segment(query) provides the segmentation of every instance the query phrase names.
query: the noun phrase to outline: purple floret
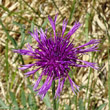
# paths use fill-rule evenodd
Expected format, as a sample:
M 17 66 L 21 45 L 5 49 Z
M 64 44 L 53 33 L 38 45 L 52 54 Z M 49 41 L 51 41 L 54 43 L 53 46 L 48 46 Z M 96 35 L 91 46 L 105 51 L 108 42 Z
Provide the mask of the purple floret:
M 88 52 L 93 52 L 98 51 L 97 48 L 97 46 L 100 41 L 101 40 L 96 40 L 94 39 L 83 45 L 77 46 L 79 47 L 75 47 L 73 43 L 74 41 L 75 40 L 70 41 L 70 39 L 71 35 L 75 33 L 75 31 L 79 28 L 81 24 L 79 22 L 74 24 L 74 25 L 70 31 L 64 36 L 64 33 L 66 29 L 67 24 L 67 20 L 65 18 L 64 22 L 63 20 L 62 33 L 60 33 L 56 34 L 56 29 L 55 25 L 56 23 L 57 15 L 56 15 L 54 20 L 54 22 L 50 16 L 48 18 L 51 25 L 54 33 L 54 37 L 52 38 L 53 37 L 48 38 L 46 32 L 43 32 L 43 30 L 41 28 L 40 31 L 36 29 L 32 34 L 30 31 L 30 34 L 37 42 L 38 43 L 36 49 L 33 49 L 28 43 L 27 48 L 28 49 L 24 49 L 14 50 L 14 52 L 19 53 L 22 55 L 28 55 L 32 57 L 34 59 L 38 59 L 32 64 L 22 65 L 22 67 L 18 69 L 24 70 L 33 67 L 31 66 L 35 66 L 38 68 L 36 69 L 25 73 L 25 75 L 30 76 L 30 75 L 34 76 L 36 72 L 40 69 L 43 71 L 35 83 L 34 87 L 33 88 L 34 91 L 37 91 L 37 95 L 41 96 L 42 100 L 43 99 L 45 95 L 50 88 L 53 80 L 58 80 L 58 85 L 56 90 L 55 97 L 60 97 L 60 94 L 62 90 L 66 78 L 68 78 L 73 92 L 75 94 L 79 88 L 69 76 L 68 74 L 71 69 L 71 67 L 90 67 L 94 69 L 98 69 L 96 63 L 93 63 L 81 60 L 79 56 L 83 55 Z M 38 86 L 43 76 L 47 76 L 47 77 L 44 83 L 41 88 L 38 89 Z M 88 47 L 84 49 L 85 46 L 89 46 L 87 45 L 93 45 L 90 47 Z

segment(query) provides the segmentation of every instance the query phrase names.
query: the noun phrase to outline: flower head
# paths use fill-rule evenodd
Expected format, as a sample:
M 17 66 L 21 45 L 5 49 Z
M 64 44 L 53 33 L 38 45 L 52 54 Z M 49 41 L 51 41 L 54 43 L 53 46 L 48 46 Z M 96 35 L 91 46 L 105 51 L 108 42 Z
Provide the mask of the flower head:
M 69 76 L 68 73 L 71 69 L 69 68 L 74 67 L 90 67 L 95 69 L 99 69 L 98 68 L 95 63 L 93 63 L 81 60 L 80 57 L 82 55 L 88 52 L 92 52 L 97 51 L 97 45 L 100 41 L 101 40 L 96 40 L 94 39 L 83 45 L 81 45 L 77 47 L 73 44 L 74 40 L 71 41 L 70 38 L 73 33 L 79 28 L 81 24 L 79 22 L 74 24 L 74 25 L 70 31 L 64 36 L 64 33 L 66 29 L 67 24 L 67 20 L 65 20 L 63 21 L 62 32 L 57 34 L 56 33 L 56 28 L 55 24 L 56 24 L 57 15 L 56 15 L 54 20 L 54 22 L 50 16 L 48 18 L 51 25 L 54 33 L 54 37 L 47 38 L 47 33 L 42 30 L 42 28 L 39 32 L 37 29 L 32 33 L 30 31 L 31 36 L 37 41 L 37 45 L 35 49 L 32 48 L 28 43 L 27 48 L 28 49 L 24 49 L 14 50 L 14 52 L 19 53 L 22 55 L 28 55 L 32 57 L 34 59 L 38 59 L 32 64 L 22 65 L 22 67 L 18 69 L 24 70 L 33 67 L 31 66 L 35 66 L 38 68 L 24 74 L 28 76 L 32 75 L 34 76 L 36 72 L 40 69 L 43 71 L 35 83 L 34 87 L 32 88 L 36 91 L 38 91 L 37 95 L 40 95 L 42 99 L 44 99 L 43 98 L 51 86 L 53 80 L 58 80 L 58 84 L 57 89 L 55 95 L 55 97 L 60 97 L 60 93 L 62 90 L 66 78 L 68 78 L 69 81 L 73 92 L 75 93 L 79 88 L 72 80 Z M 40 82 L 43 76 L 47 76 L 47 77 L 44 83 L 41 88 L 37 89 Z M 89 47 L 84 49 L 85 45 L 86 46 L 93 44 L 93 46 Z

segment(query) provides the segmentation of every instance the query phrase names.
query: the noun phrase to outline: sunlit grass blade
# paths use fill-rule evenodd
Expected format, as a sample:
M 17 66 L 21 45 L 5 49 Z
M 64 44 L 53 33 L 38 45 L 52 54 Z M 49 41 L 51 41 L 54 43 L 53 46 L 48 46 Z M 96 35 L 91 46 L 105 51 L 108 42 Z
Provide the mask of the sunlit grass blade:
M 109 52 L 110 54 L 109 50 L 110 51 L 108 47 L 108 94 L 109 106 L 109 110 L 110 110 L 110 55 Z
M 6 81 L 8 81 L 9 72 L 9 68 L 8 57 L 8 39 L 6 39 L 6 43 L 5 56 L 6 68 Z
M 16 76 L 16 71 L 14 72 L 12 72 L 10 79 L 11 79 L 11 83 L 9 87 L 9 89 L 10 91 L 13 87 Z
M 75 8 L 76 0 L 73 0 L 73 4 L 72 5 L 70 14 L 68 23 L 70 24 L 71 21 L 75 11 Z
M 77 94 L 73 97 L 75 97 L 75 106 L 76 110 L 79 110 L 77 108 L 78 102 L 77 98 Z
M 86 37 L 86 41 L 90 40 L 88 38 L 89 25 L 90 21 L 89 23 L 90 14 L 87 13 L 86 15 L 85 26 L 85 32 L 84 32 Z
M 88 95 L 90 87 L 89 86 L 91 73 L 90 68 L 89 69 L 88 78 L 86 92 L 85 105 L 85 109 L 90 109 L 86 107 L 89 107 L 89 104 L 88 98 L 89 96 L 88 97 L 89 93 Z M 88 39 L 89 27 L 89 20 L 90 14 L 87 13 L 86 15 L 85 24 L 85 32 L 84 33 L 86 37 L 86 42 L 88 42 L 89 38 Z M 87 104 L 88 106 L 86 106 Z

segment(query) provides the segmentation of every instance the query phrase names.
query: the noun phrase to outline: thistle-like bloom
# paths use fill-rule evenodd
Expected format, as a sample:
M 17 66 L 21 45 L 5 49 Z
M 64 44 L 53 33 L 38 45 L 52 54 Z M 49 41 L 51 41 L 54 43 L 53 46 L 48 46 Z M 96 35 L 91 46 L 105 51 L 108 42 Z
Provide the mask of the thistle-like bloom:
M 66 29 L 67 24 L 67 20 L 64 20 L 63 23 L 62 28 L 62 32 L 56 34 L 56 28 L 55 24 L 56 24 L 57 15 L 56 15 L 54 20 L 54 22 L 50 16 L 48 18 L 53 30 L 54 36 L 55 37 L 47 37 L 47 31 L 43 32 L 42 28 L 39 32 L 37 29 L 32 33 L 30 31 L 31 36 L 37 41 L 37 45 L 35 49 L 30 46 L 28 43 L 27 48 L 28 49 L 24 49 L 14 50 L 14 52 L 19 53 L 22 55 L 28 55 L 32 57 L 34 59 L 38 59 L 34 61 L 36 62 L 32 64 L 21 65 L 23 66 L 20 68 L 19 69 L 23 70 L 36 66 L 36 69 L 25 73 L 25 75 L 30 76 L 30 75 L 34 76 L 36 72 L 40 69 L 42 70 L 42 72 L 36 82 L 33 88 L 36 92 L 37 90 L 37 95 L 41 96 L 42 100 L 51 86 L 53 80 L 58 80 L 58 85 L 56 90 L 55 97 L 60 97 L 60 93 L 62 90 L 65 80 L 68 78 L 69 81 L 73 92 L 75 93 L 78 89 L 79 91 L 79 86 L 76 85 L 69 76 L 68 73 L 71 69 L 69 68 L 74 67 L 90 67 L 94 69 L 98 69 L 98 66 L 97 68 L 96 63 L 93 63 L 81 60 L 81 56 L 88 52 L 91 52 L 98 51 L 97 48 L 97 44 L 101 41 L 99 40 L 94 40 L 96 39 L 91 40 L 87 43 L 83 45 L 81 45 L 77 47 L 73 44 L 74 40 L 71 41 L 70 38 L 73 33 L 79 28 L 81 24 L 79 22 L 74 24 L 74 25 L 70 31 L 64 36 L 64 33 Z M 47 76 L 47 77 L 44 83 L 41 88 L 38 89 L 38 86 L 43 76 Z M 89 46 L 87 45 L 91 45 L 93 46 L 84 49 L 85 46 Z

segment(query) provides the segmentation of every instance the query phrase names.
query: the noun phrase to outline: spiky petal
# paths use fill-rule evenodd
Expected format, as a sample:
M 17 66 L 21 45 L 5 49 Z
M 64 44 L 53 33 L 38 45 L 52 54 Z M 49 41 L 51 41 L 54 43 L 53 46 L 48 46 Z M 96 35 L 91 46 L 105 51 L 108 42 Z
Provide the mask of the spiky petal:
M 93 63 L 81 60 L 80 57 L 80 56 L 85 54 L 85 53 L 98 51 L 97 48 L 97 46 L 100 41 L 101 40 L 96 40 L 94 39 L 89 41 L 88 43 L 75 47 L 73 43 L 74 42 L 74 38 L 71 43 L 70 39 L 71 35 L 75 33 L 75 32 L 81 25 L 79 22 L 74 24 L 74 25 L 70 31 L 68 32 L 66 36 L 64 36 L 64 33 L 66 29 L 67 24 L 67 20 L 65 18 L 64 22 L 63 20 L 62 33 L 58 33 L 56 36 L 56 28 L 55 24 L 56 24 L 57 15 L 56 15 L 54 20 L 49 16 L 48 18 L 53 30 L 54 36 L 54 37 L 47 38 L 47 34 L 45 33 L 44 33 L 43 29 L 40 29 L 40 31 L 36 29 L 33 33 L 31 31 L 30 34 L 37 42 L 38 43 L 36 49 L 33 49 L 28 43 L 27 48 L 28 49 L 24 49 L 14 50 L 14 52 L 19 53 L 22 55 L 26 55 L 30 56 L 34 59 L 37 59 L 35 63 L 31 64 L 24 65 L 23 64 L 21 68 L 18 69 L 24 70 L 33 67 L 31 66 L 35 66 L 38 67 L 34 70 L 33 70 L 26 73 L 24 74 L 28 76 L 32 75 L 34 76 L 36 72 L 40 69 L 42 69 L 42 72 L 38 79 L 35 83 L 33 90 L 38 92 L 37 95 L 40 95 L 42 99 L 43 99 L 45 95 L 51 86 L 53 80 L 58 80 L 58 86 L 56 90 L 55 97 L 60 97 L 60 94 L 62 90 L 65 81 L 68 77 L 73 93 L 74 91 L 74 95 L 79 89 L 79 86 L 76 85 L 69 76 L 68 73 L 71 69 L 69 68 L 74 67 L 90 67 L 95 69 L 99 69 L 98 68 L 96 64 L 97 63 Z M 47 78 L 41 88 L 38 89 L 38 86 L 42 78 L 42 76 L 47 76 Z M 90 45 L 94 45 L 86 49 L 83 48 Z

